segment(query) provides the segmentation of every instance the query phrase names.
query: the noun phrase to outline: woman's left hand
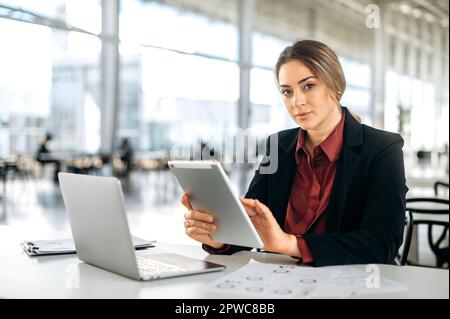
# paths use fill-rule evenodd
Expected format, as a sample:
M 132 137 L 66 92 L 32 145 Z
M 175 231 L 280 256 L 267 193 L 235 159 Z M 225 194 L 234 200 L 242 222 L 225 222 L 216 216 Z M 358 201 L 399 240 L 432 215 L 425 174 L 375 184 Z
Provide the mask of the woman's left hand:
M 293 256 L 299 256 L 299 254 L 296 237 L 293 235 L 285 233 L 281 228 L 268 207 L 256 199 L 251 199 L 241 198 L 241 201 L 245 209 L 257 231 L 263 242 L 264 246 L 264 250 L 274 252 L 286 254 Z

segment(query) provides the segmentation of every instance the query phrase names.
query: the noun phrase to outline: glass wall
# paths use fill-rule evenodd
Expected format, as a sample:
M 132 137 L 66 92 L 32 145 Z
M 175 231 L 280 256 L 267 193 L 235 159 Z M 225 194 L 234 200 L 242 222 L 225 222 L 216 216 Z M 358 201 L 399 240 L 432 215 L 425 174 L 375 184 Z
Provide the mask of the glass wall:
M 362 122 L 369 125 L 373 124 L 373 119 L 371 111 L 372 96 L 371 69 L 370 65 L 368 64 L 353 60 L 343 57 L 339 57 L 346 78 L 347 86 L 341 100 L 341 104 L 348 107 L 353 112 L 357 114 L 362 118 Z
M 267 136 L 273 133 L 287 128 L 294 127 L 295 123 L 292 121 L 283 104 L 282 99 L 277 87 L 275 75 L 273 70 L 279 55 L 284 48 L 291 44 L 289 41 L 260 33 L 254 32 L 252 39 L 252 62 L 254 66 L 251 71 L 250 99 L 251 105 L 251 116 L 250 125 L 259 137 Z
M 394 71 L 388 71 L 386 75 L 386 88 L 385 129 L 402 134 L 405 140 L 405 150 L 413 155 L 420 151 L 431 152 L 438 152 L 445 153 L 448 148 L 449 140 L 449 132 L 448 101 L 445 95 L 442 96 L 443 100 L 439 103 L 436 95 L 439 94 L 432 83 L 409 76 L 400 74 Z
M 128 136 L 136 150 L 146 151 L 168 149 L 175 144 L 214 139 L 221 141 L 227 129 L 235 129 L 237 124 L 237 104 L 239 95 L 238 38 L 237 26 L 231 22 L 221 21 L 159 2 L 135 0 L 122 0 L 120 15 L 120 103 L 118 119 L 117 142 Z M 47 131 L 55 136 L 53 146 L 54 150 L 96 153 L 100 145 L 100 70 L 99 66 L 101 19 L 101 1 L 97 0 L 0 0 L 0 12 L 3 17 L 16 9 L 17 15 L 11 14 L 12 19 L 0 18 L 0 143 L 0 156 L 16 153 L 33 154 L 39 141 Z M 403 132 L 411 149 L 443 148 L 448 142 L 448 92 L 438 99 L 437 89 L 430 83 L 390 71 L 386 75 L 386 90 L 385 129 Z M 293 41 L 254 31 L 252 38 L 252 61 L 250 91 L 250 125 L 259 136 L 263 137 L 277 131 L 295 126 L 285 110 L 275 82 L 273 67 L 280 52 Z M 347 88 L 341 103 L 361 116 L 365 124 L 372 124 L 372 70 L 369 64 L 340 55 L 347 81 Z M 23 19 L 31 23 L 15 22 L 14 18 Z M 428 130 L 421 130 L 426 121 Z
M 236 107 L 239 91 L 239 69 L 235 62 L 237 58 L 237 29 L 233 24 L 212 20 L 199 14 L 187 13 L 179 9 L 158 3 L 137 1 L 122 1 L 120 19 L 121 87 L 121 106 L 119 118 L 118 140 L 129 137 L 135 148 L 143 151 L 169 149 L 175 144 L 187 144 L 201 140 L 207 142 L 212 139 L 221 141 L 225 129 L 236 127 Z
M 25 23 L 8 19 L 0 18 L 0 71 L 0 156 L 7 156 L 13 154 L 33 154 L 36 150 L 39 142 L 47 131 L 54 135 L 52 148 L 54 151 L 71 152 L 96 152 L 100 144 L 99 128 L 100 124 L 99 95 L 99 67 L 98 58 L 102 44 L 98 37 L 84 32 L 71 31 L 32 23 Z M 21 17 L 32 22 L 77 26 L 85 28 L 92 32 L 99 32 L 101 24 L 101 9 L 98 1 L 1 1 L 2 13 L 13 12 L 8 7 L 22 10 Z

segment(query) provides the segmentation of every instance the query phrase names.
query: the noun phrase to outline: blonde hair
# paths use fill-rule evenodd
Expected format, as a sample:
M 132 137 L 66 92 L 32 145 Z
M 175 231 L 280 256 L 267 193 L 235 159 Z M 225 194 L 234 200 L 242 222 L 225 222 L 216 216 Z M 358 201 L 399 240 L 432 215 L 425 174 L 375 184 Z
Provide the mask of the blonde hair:
M 362 121 L 361 115 L 360 117 L 358 114 L 357 114 L 353 112 L 349 111 L 349 112 L 360 124 Z
M 292 46 L 286 47 L 281 53 L 275 67 L 275 75 L 278 84 L 278 77 L 281 66 L 293 60 L 301 61 L 317 78 L 323 82 L 326 86 L 334 95 L 339 102 L 346 88 L 346 82 L 343 70 L 336 54 L 326 45 L 320 42 L 312 40 L 303 40 L 295 42 Z

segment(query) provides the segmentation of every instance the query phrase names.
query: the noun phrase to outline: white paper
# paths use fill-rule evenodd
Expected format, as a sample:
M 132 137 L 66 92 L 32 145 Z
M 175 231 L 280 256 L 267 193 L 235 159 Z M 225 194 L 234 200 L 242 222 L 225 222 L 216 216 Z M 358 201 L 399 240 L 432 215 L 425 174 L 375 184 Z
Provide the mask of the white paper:
M 373 274 L 347 266 L 313 267 L 294 265 L 283 265 L 257 262 L 252 259 L 249 263 L 236 271 L 221 278 L 210 284 L 207 289 L 212 292 L 230 294 L 239 297 L 262 298 L 343 298 L 358 294 L 385 293 L 406 290 L 407 286 L 385 278 L 376 278 L 372 280 Z
M 323 284 L 339 274 L 340 270 L 328 269 L 321 269 L 303 266 L 293 265 L 282 265 L 256 262 L 252 259 L 247 265 L 234 272 L 219 279 L 209 285 L 208 290 L 215 292 L 239 295 L 243 297 L 272 298 L 306 298 Z
M 408 288 L 405 284 L 396 282 L 382 277 L 377 277 L 377 275 L 369 271 L 363 271 L 350 267 L 333 267 L 341 270 L 338 276 L 323 285 L 313 292 L 310 297 L 315 298 L 344 298 L 354 296 L 369 294 L 373 294 L 388 293 L 407 290 Z

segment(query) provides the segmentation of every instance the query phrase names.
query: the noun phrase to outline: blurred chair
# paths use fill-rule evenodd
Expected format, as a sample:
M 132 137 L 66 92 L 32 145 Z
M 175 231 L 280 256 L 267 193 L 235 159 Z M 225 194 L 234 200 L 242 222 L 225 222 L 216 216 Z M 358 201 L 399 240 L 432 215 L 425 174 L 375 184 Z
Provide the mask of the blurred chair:
M 0 194 L 0 200 L 5 201 L 6 201 L 6 193 L 5 189 L 6 185 L 6 165 L 5 161 L 1 158 L 0 159 L 0 181 L 2 185 L 2 191 Z
M 434 190 L 435 196 L 443 196 L 443 195 L 448 197 L 449 195 L 449 183 L 444 182 L 440 181 L 436 181 L 433 186 Z M 441 189 L 442 191 L 442 192 L 440 191 Z
M 448 231 L 449 229 L 449 199 L 433 198 L 410 198 L 406 200 L 406 209 L 413 214 L 413 222 L 414 226 L 424 225 L 428 226 L 427 232 L 428 244 L 436 259 L 434 267 L 442 268 L 449 263 Z M 411 265 L 424 266 L 428 266 L 409 261 L 407 263 Z M 435 235 L 434 229 L 438 231 L 439 235 L 436 240 Z M 443 245 L 444 241 L 447 237 L 447 243 Z
M 25 199 L 32 200 L 33 194 L 37 191 L 38 185 L 37 187 L 38 182 L 37 171 L 39 165 L 36 161 L 33 155 L 27 154 L 23 154 L 14 156 L 14 160 L 11 162 L 10 167 L 6 172 L 5 181 L 8 182 L 8 187 L 12 193 L 13 199 L 17 201 L 21 202 Z
M 394 264 L 401 266 L 406 265 L 409 252 L 411 244 L 414 227 L 414 224 L 413 215 L 411 211 L 407 210 L 405 216 L 405 229 L 403 239 L 403 243 L 395 259 L 394 260 Z

